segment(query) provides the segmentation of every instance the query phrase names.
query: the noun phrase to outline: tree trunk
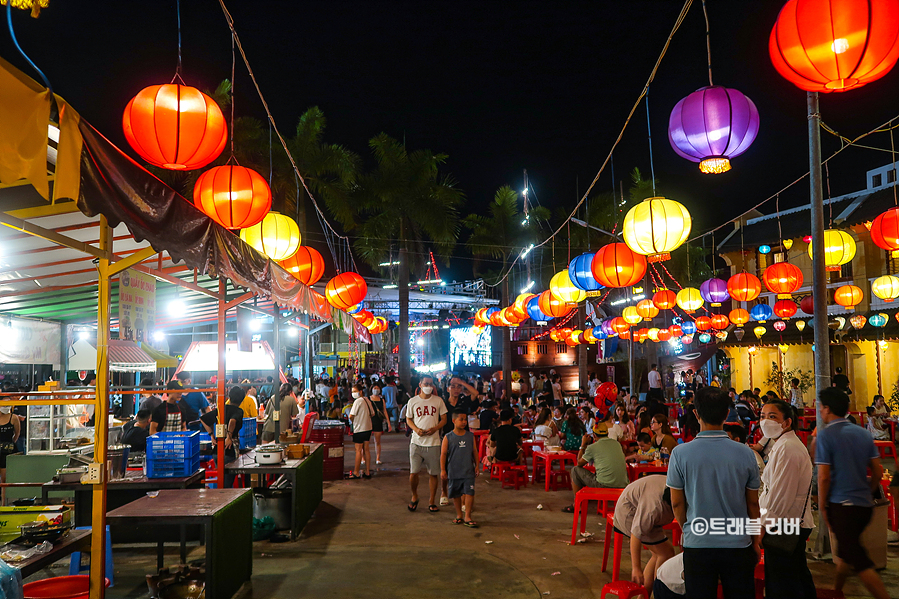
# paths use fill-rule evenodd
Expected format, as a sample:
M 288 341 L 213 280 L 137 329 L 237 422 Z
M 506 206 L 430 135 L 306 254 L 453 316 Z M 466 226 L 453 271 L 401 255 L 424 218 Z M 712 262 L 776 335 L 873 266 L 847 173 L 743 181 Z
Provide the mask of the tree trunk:
M 511 329 L 507 327 L 495 327 L 503 336 L 503 369 L 502 367 L 506 399 L 510 399 L 512 390 L 512 378 Z M 502 306 L 509 306 L 510 302 L 509 295 L 509 281 L 508 276 L 503 283 L 502 298 Z
M 409 325 L 409 282 L 410 272 L 405 242 L 401 239 L 399 247 L 399 275 L 398 286 L 399 308 L 399 331 L 398 354 L 399 365 L 398 370 L 399 379 L 406 387 L 411 397 L 415 390 L 411 387 Z M 401 238 L 405 232 L 401 224 Z

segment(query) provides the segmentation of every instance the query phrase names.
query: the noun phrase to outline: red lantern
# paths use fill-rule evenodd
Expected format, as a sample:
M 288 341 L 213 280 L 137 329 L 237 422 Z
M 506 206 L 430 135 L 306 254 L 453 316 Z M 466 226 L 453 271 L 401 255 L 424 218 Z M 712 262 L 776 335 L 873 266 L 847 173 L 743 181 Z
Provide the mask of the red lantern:
M 686 345 L 692 344 L 693 340 L 693 335 L 685 335 L 681 338 L 681 342 Z
M 773 324 L 774 329 L 778 331 L 779 332 L 783 332 L 786 328 L 786 323 L 783 321 L 775 321 Z
M 310 286 L 319 281 L 324 272 L 324 263 L 321 254 L 316 250 L 307 246 L 301 246 L 295 254 L 279 263 L 288 272 L 305 285 Z
M 790 294 L 795 293 L 802 286 L 803 280 L 802 272 L 799 268 L 792 264 L 787 262 L 782 262 L 773 264 L 765 269 L 763 276 L 764 282 L 767 289 L 777 294 L 779 298 L 789 298 Z
M 621 317 L 614 317 L 611 322 L 610 325 L 613 331 L 619 335 L 619 337 L 623 338 L 622 335 L 630 329 L 630 325 Z
M 899 251 L 899 207 L 894 207 L 877 216 L 873 222 L 870 231 L 872 241 L 879 247 L 892 252 Z
M 805 313 L 810 315 L 814 313 L 814 304 L 813 297 L 810 295 L 803 298 L 800 303 L 800 307 L 801 311 Z
M 680 337 L 683 335 L 682 328 L 678 325 L 673 325 L 668 328 L 668 329 L 672 336 L 673 337 Z
M 327 284 L 325 290 L 325 295 L 329 303 L 333 306 L 341 310 L 345 310 L 362 301 L 365 297 L 367 293 L 367 285 L 362 277 L 354 272 L 347 272 L 338 275 L 331 279 Z
M 697 330 L 702 331 L 709 330 L 712 326 L 711 319 L 706 316 L 700 316 L 694 320 Z
M 226 165 L 213 168 L 201 174 L 194 187 L 193 200 L 196 207 L 220 225 L 232 230 L 250 227 L 262 221 L 271 208 L 272 200 L 271 190 L 265 179 L 254 170 L 235 165 Z
M 774 66 L 781 75 L 802 90 L 813 92 L 839 92 L 859 87 L 876 80 L 889 72 L 899 58 L 899 0 L 789 0 L 781 10 L 769 40 L 769 52 Z
M 710 317 L 711 322 L 711 326 L 716 330 L 722 330 L 726 329 L 730 325 L 730 321 L 728 317 L 722 314 L 715 314 Z
M 323 320 L 329 320 L 331 317 L 331 307 L 326 298 L 321 294 L 314 290 L 310 290 L 310 295 L 312 299 L 312 309 L 314 314 Z
M 863 299 L 863 292 L 859 287 L 852 285 L 844 285 L 838 288 L 837 288 L 834 294 L 834 301 L 838 304 L 850 310 L 854 310 L 855 306 L 859 304 Z
M 645 256 L 635 253 L 625 243 L 613 243 L 600 248 L 594 256 L 591 268 L 594 277 L 601 285 L 618 288 L 630 286 L 640 281 L 645 274 L 647 262 Z
M 128 143 L 143 158 L 152 165 L 173 170 L 188 170 L 201 168 L 216 159 L 224 148 L 227 140 L 227 125 L 219 106 L 207 95 L 192 87 L 178 84 L 153 85 L 140 91 L 127 105 L 123 115 L 123 130 Z
M 489 318 L 486 314 L 487 308 L 482 308 L 477 310 L 474 319 L 476 324 L 480 325 L 484 325 L 489 324 Z
M 649 336 L 649 328 L 642 328 L 637 331 L 635 335 L 638 342 L 643 343 Z
M 514 308 L 511 306 L 503 309 L 500 312 L 504 320 L 511 325 L 516 325 L 520 323 L 519 319 L 514 312 Z
M 636 311 L 644 320 L 648 321 L 657 316 L 659 312 L 659 308 L 657 308 L 652 300 L 645 299 L 638 302 L 636 306 Z
M 565 344 L 571 347 L 577 346 L 580 343 L 577 337 L 573 335 L 568 335 L 564 340 Z
M 618 335 L 619 339 L 626 340 L 630 340 L 631 338 L 630 330 L 628 330 L 618 333 Z
M 782 299 L 775 302 L 773 309 L 774 314 L 780 318 L 790 318 L 796 314 L 797 310 L 797 305 L 792 299 Z
M 652 302 L 659 310 L 666 310 L 673 309 L 676 305 L 676 293 L 667 289 L 663 289 L 658 291 L 653 295 Z
M 668 328 L 664 328 L 659 330 L 658 335 L 658 340 L 661 342 L 667 341 L 671 339 L 672 335 Z
M 560 301 L 548 290 L 541 293 L 538 302 L 540 309 L 544 314 L 553 318 L 560 318 L 565 316 L 571 312 L 574 308 L 570 305 Z
M 750 316 L 748 311 L 740 308 L 732 310 L 729 314 L 729 319 L 732 323 L 738 327 L 746 323 L 750 320 Z
M 502 315 L 502 310 L 498 310 L 490 315 L 490 325 L 500 327 L 503 326 L 507 326 L 505 321 Z
M 757 277 L 749 273 L 741 272 L 729 278 L 727 285 L 728 291 L 731 297 L 737 301 L 751 301 L 758 297 L 761 291 L 761 282 Z

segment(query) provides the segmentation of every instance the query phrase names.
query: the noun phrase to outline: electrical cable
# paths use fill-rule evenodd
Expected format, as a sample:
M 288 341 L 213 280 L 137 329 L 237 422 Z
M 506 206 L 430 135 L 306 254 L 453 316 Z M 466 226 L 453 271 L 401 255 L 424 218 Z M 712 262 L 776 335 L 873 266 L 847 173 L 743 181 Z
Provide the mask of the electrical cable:
M 53 94 L 52 87 L 48 79 L 43 72 L 30 58 L 24 51 L 20 45 L 16 37 L 13 26 L 12 17 L 12 0 L 7 0 L 7 22 L 11 38 L 16 48 L 21 55 L 40 77 L 41 78 L 52 97 Z

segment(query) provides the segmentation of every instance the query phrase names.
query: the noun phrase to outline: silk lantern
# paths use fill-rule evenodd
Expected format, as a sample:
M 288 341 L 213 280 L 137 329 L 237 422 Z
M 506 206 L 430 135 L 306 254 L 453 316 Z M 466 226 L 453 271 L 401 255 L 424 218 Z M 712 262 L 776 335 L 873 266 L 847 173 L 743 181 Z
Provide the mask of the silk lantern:
M 591 327 L 584 330 L 583 335 L 586 342 L 591 344 L 596 343 L 599 339 L 595 336 L 594 332 L 594 328 Z
M 611 320 L 611 327 L 614 332 L 620 335 L 621 334 L 628 331 L 630 329 L 630 325 L 621 317 L 617 317 Z
M 625 217 L 622 227 L 622 235 L 627 246 L 635 252 L 648 257 L 650 263 L 670 259 L 670 253 L 682 245 L 687 239 L 691 229 L 692 219 L 686 208 L 676 201 L 660 197 L 646 199 L 629 210 Z
M 711 326 L 716 330 L 724 330 L 730 325 L 730 321 L 728 317 L 722 314 L 713 314 L 710 318 Z
M 712 328 L 712 323 L 710 318 L 706 316 L 701 316 L 695 319 L 695 323 L 697 330 L 702 331 L 706 331 Z
M 778 347 L 781 353 L 785 354 L 788 352 L 789 346 L 786 344 L 779 344 Z
M 766 332 L 766 328 L 762 326 L 758 326 L 753 329 L 753 332 L 758 339 L 760 339 Z
M 766 288 L 776 294 L 779 299 L 788 299 L 790 296 L 801 288 L 803 281 L 803 275 L 801 269 L 790 263 L 786 262 L 772 264 L 772 265 L 766 268 L 763 274 L 763 278 Z
M 635 306 L 626 306 L 622 311 L 622 318 L 630 325 L 634 325 L 640 323 L 643 319 Z
M 489 323 L 489 318 L 486 314 L 487 308 L 479 308 L 476 312 L 474 319 L 477 325 L 483 325 Z
M 694 312 L 702 307 L 704 302 L 698 290 L 691 287 L 685 287 L 678 292 L 676 296 L 677 305 L 682 309 L 689 314 Z
M 719 341 L 723 342 L 727 340 L 728 336 L 728 331 L 722 330 L 717 332 L 716 332 L 715 336 Z
M 776 316 L 780 318 L 790 318 L 796 314 L 797 310 L 797 305 L 793 300 L 787 299 L 783 299 L 776 301 L 773 307 L 773 311 Z
M 801 89 L 810 92 L 839 92 L 861 87 L 884 76 L 895 64 L 899 55 L 899 0 L 790 0 L 782 7 L 769 39 L 769 53 L 775 69 L 786 79 Z
M 586 299 L 586 292 L 574 285 L 570 279 L 568 270 L 562 270 L 554 275 L 551 279 L 549 289 L 552 295 L 564 304 L 574 305 Z
M 374 322 L 375 318 L 371 312 L 367 310 L 363 310 L 353 315 L 352 315 L 354 319 L 365 327 L 368 328 L 369 325 Z
M 711 340 L 712 338 L 710 334 L 708 333 L 701 333 L 699 336 L 699 341 L 704 344 L 708 344 Z
M 566 316 L 573 308 L 552 295 L 551 291 L 547 290 L 540 294 L 538 301 L 541 312 L 553 318 L 558 318 Z
M 216 159 L 224 148 L 227 141 L 227 125 L 221 110 L 212 98 L 193 87 L 173 83 L 145 87 L 126 106 L 123 116 L 123 129 L 127 142 L 144 160 L 155 166 L 172 170 L 189 170 L 201 168 Z
M 699 89 L 678 102 L 670 114 L 668 132 L 669 142 L 677 155 L 699 164 L 699 170 L 704 173 L 722 173 L 731 169 L 730 159 L 745 152 L 756 138 L 759 127 L 759 116 L 755 104 L 740 91 L 720 86 L 708 86 Z
M 196 207 L 220 225 L 231 230 L 247 228 L 259 223 L 271 209 L 272 195 L 268 183 L 257 171 L 240 166 L 231 164 L 212 168 L 202 173 L 195 183 L 193 191 L 193 200 Z
M 767 304 L 762 303 L 755 306 L 750 310 L 750 315 L 753 320 L 763 323 L 772 318 L 773 314 L 772 308 Z
M 541 311 L 539 304 L 539 296 L 535 296 L 530 299 L 527 304 L 527 311 L 530 318 L 537 322 L 545 322 L 553 319 Z
M 614 318 L 608 318 L 603 320 L 600 326 L 601 330 L 603 330 L 608 336 L 612 336 L 617 334 L 612 325 Z M 628 326 L 625 322 L 626 328 Z
M 357 313 L 364 309 L 366 304 L 362 301 L 349 308 L 345 310 L 348 314 L 352 315 Z
M 776 321 L 773 323 L 773 327 L 776 331 L 780 332 L 783 332 L 786 328 L 786 323 L 783 321 Z
M 658 334 L 660 329 L 656 328 L 650 328 L 647 332 L 647 336 L 650 340 L 654 342 L 658 342 L 659 339 Z
M 513 305 L 517 316 L 522 320 L 526 319 L 529 315 L 528 310 L 528 306 L 531 300 L 538 297 L 537 295 L 529 293 L 523 293 L 518 295 Z
M 613 243 L 602 247 L 595 254 L 591 267 L 594 278 L 603 286 L 618 288 L 631 286 L 641 280 L 645 275 L 647 263 L 644 256 L 633 251 L 625 243 Z
M 855 255 L 856 251 L 856 244 L 854 240 L 847 232 L 836 229 L 829 229 L 824 232 L 824 258 L 825 266 L 828 271 L 839 271 L 843 265 L 851 261 Z M 809 257 L 813 259 L 812 243 L 808 245 L 808 251 Z
M 899 277 L 891 275 L 886 275 L 877 278 L 871 283 L 872 293 L 878 298 L 885 302 L 889 303 L 899 297 Z
M 668 329 L 672 336 L 673 337 L 679 337 L 683 335 L 682 327 L 679 325 L 672 325 Z
M 668 289 L 660 289 L 653 295 L 652 300 L 653 304 L 660 310 L 670 310 L 676 306 L 676 294 L 672 291 Z
M 727 284 L 724 280 L 717 278 L 713 278 L 703 282 L 700 286 L 700 295 L 705 301 L 710 303 L 712 307 L 717 307 L 730 298 L 727 288 Z
M 838 304 L 851 311 L 863 300 L 864 296 L 862 291 L 859 287 L 852 285 L 843 285 L 835 290 L 834 295 L 834 301 Z
M 685 320 L 680 326 L 681 330 L 684 335 L 692 335 L 698 330 L 694 322 L 689 320 Z
M 258 224 L 240 230 L 240 238 L 246 243 L 261 253 L 278 262 L 285 260 L 297 252 L 300 246 L 301 240 L 300 232 L 296 223 L 292 218 L 271 210 Z
M 584 291 L 589 295 L 594 295 L 604 287 L 596 280 L 592 272 L 592 264 L 595 257 L 595 253 L 589 252 L 580 255 L 571 260 L 568 269 L 570 279 L 573 285 Z
M 319 281 L 324 273 L 324 262 L 320 253 L 313 248 L 306 246 L 301 246 L 294 255 L 280 262 L 281 266 L 297 279 L 305 285 L 310 286 Z
M 735 301 L 751 301 L 758 297 L 761 291 L 761 282 L 756 276 L 746 272 L 741 272 L 729 278 L 727 288 L 730 295 Z
M 810 315 L 814 313 L 814 302 L 813 297 L 814 296 L 810 295 L 803 298 L 800 302 L 800 310 L 806 314 Z
M 643 320 L 649 321 L 659 314 L 659 310 L 650 299 L 644 299 L 637 303 L 636 308 L 637 313 L 643 318 Z
M 750 316 L 748 311 L 741 308 L 730 311 L 729 315 L 729 319 L 735 326 L 740 326 L 746 323 L 750 320 Z
M 685 345 L 689 345 L 692 344 L 693 340 L 693 335 L 691 334 L 687 334 L 689 335 L 684 335 L 681 339 L 681 343 Z
M 857 314 L 852 316 L 849 320 L 851 325 L 857 330 L 863 328 L 868 319 L 865 316 L 860 314 Z
M 631 340 L 631 336 L 630 329 L 629 329 L 618 334 L 618 338 L 622 340 Z
M 635 339 L 640 343 L 645 342 L 649 337 L 649 328 L 644 327 L 638 330 L 635 334 L 637 338 Z
M 325 289 L 325 296 L 329 303 L 336 308 L 343 310 L 358 303 L 364 299 L 367 293 L 367 285 L 365 281 L 361 276 L 354 272 L 345 272 L 337 275 L 328 282 Z
M 670 330 L 667 328 L 663 328 L 658 331 L 657 338 L 658 336 L 658 341 L 663 342 L 670 340 L 672 337 Z
M 887 210 L 876 217 L 872 223 L 870 231 L 872 241 L 879 247 L 891 252 L 894 258 L 899 251 L 899 207 L 895 207 Z
M 881 328 L 885 327 L 888 322 L 888 318 L 886 314 L 878 313 L 871 316 L 868 321 L 872 326 L 877 328 Z
M 738 328 L 734 330 L 734 336 L 736 337 L 737 341 L 741 341 L 745 333 L 744 329 L 740 328 Z

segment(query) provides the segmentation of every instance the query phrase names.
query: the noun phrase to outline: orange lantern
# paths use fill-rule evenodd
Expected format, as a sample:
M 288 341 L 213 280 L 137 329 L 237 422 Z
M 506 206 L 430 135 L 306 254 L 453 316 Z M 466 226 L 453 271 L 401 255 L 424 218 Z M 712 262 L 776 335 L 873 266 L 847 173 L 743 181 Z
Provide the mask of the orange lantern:
M 761 281 L 755 276 L 746 272 L 741 272 L 729 278 L 727 285 L 728 292 L 733 299 L 737 301 L 751 301 L 758 297 L 761 291 Z
M 582 331 L 572 331 L 569 335 L 564 338 L 565 344 L 572 347 L 576 346 L 580 344 L 580 340 L 579 338 Z
M 649 321 L 659 314 L 659 308 L 657 308 L 652 300 L 648 299 L 645 299 L 638 302 L 636 306 L 636 311 L 645 321 Z
M 555 318 L 565 317 L 573 308 L 572 306 L 563 302 L 558 299 L 548 290 L 541 293 L 539 299 L 539 306 L 541 311 L 548 316 Z
M 860 87 L 880 78 L 890 71 L 899 58 L 899 0 L 789 0 L 781 9 L 769 40 L 769 52 L 773 65 L 782 76 L 801 89 L 810 92 L 839 92 Z
M 498 310 L 491 314 L 489 319 L 491 325 L 499 327 L 504 326 L 508 326 L 502 315 L 502 310 Z
M 649 328 L 640 328 L 635 334 L 636 339 L 639 343 L 643 343 L 647 339 L 649 338 Z
M 530 317 L 530 316 L 527 310 L 527 306 L 531 299 L 537 297 L 535 294 L 525 293 L 519 295 L 516 299 L 513 305 L 513 310 L 519 321 L 523 321 Z
M 747 323 L 750 319 L 750 315 L 748 311 L 741 308 L 732 310 L 729 314 L 729 320 L 735 325 L 739 327 Z
M 863 292 L 859 287 L 852 285 L 843 285 L 835 290 L 834 297 L 835 302 L 849 310 L 854 310 L 855 306 L 859 304 L 863 299 Z
M 389 324 L 386 318 L 379 316 L 375 318 L 375 323 L 370 330 L 372 334 L 380 334 L 386 332 L 389 327 Z
M 652 298 L 653 304 L 660 310 L 668 310 L 673 309 L 676 305 L 676 293 L 668 289 L 661 289 L 654 294 Z
M 327 283 L 325 290 L 325 296 L 331 305 L 341 310 L 345 310 L 362 301 L 365 297 L 367 293 L 367 285 L 362 277 L 354 272 L 348 272 L 337 275 Z
M 729 326 L 730 322 L 729 318 L 725 315 L 721 314 L 715 314 L 710 317 L 710 322 L 713 329 L 721 331 L 725 329 Z M 698 322 L 697 327 L 698 329 Z
M 696 318 L 694 322 L 698 331 L 705 331 L 712 328 L 712 323 L 711 319 L 707 316 L 701 316 Z
M 670 340 L 672 336 L 668 328 L 663 328 L 658 331 L 658 341 L 662 342 Z
M 623 243 L 613 243 L 600 248 L 594 256 L 591 268 L 594 278 L 603 286 L 618 288 L 630 286 L 641 280 L 645 274 L 647 264 L 645 256 L 636 253 Z
M 489 324 L 489 316 L 486 316 L 487 308 L 478 309 L 474 317 L 476 324 L 483 325 Z
M 668 328 L 668 329 L 672 337 L 681 337 L 683 334 L 682 328 L 678 325 L 673 325 Z
M 801 287 L 803 282 L 803 277 L 802 272 L 799 268 L 792 264 L 787 262 L 781 262 L 773 264 L 765 269 L 763 276 L 764 282 L 767 289 L 777 294 L 777 298 L 787 299 Z
M 321 254 L 316 250 L 307 246 L 301 246 L 295 254 L 289 258 L 282 260 L 279 264 L 284 268 L 298 280 L 307 286 L 311 286 L 320 280 L 324 272 L 324 263 Z
M 268 183 L 260 174 L 251 169 L 235 165 L 225 165 L 213 168 L 201 174 L 194 187 L 193 200 L 196 207 L 220 225 L 228 229 L 242 229 L 258 224 L 271 209 L 272 195 Z
M 556 341 L 554 342 L 559 342 L 563 340 L 562 333 L 561 329 L 552 329 L 549 334 L 551 340 Z
M 788 299 L 782 299 L 775 302 L 773 309 L 774 314 L 780 318 L 789 318 L 795 315 L 797 311 L 797 306 L 794 300 Z
M 622 332 L 618 334 L 619 339 L 627 340 L 631 340 L 631 335 L 630 330 L 628 330 Z
M 505 308 L 500 311 L 502 318 L 511 326 L 517 326 L 520 321 L 514 312 L 514 307 L 510 306 Z
M 150 86 L 140 91 L 126 106 L 123 116 L 123 131 L 130 146 L 151 165 L 173 170 L 189 170 L 201 168 L 216 159 L 224 148 L 227 141 L 227 125 L 220 108 L 212 98 L 193 87 L 173 83 Z
M 610 325 L 612 330 L 620 336 L 624 333 L 630 330 L 630 325 L 621 317 L 616 317 L 612 319 Z
M 352 315 L 355 320 L 367 328 L 375 321 L 375 316 L 368 310 L 364 309 Z
M 312 303 L 311 307 L 314 314 L 323 320 L 327 320 L 331 318 L 331 307 L 326 298 L 321 294 L 314 290 L 310 290 L 310 295 L 312 299 Z

